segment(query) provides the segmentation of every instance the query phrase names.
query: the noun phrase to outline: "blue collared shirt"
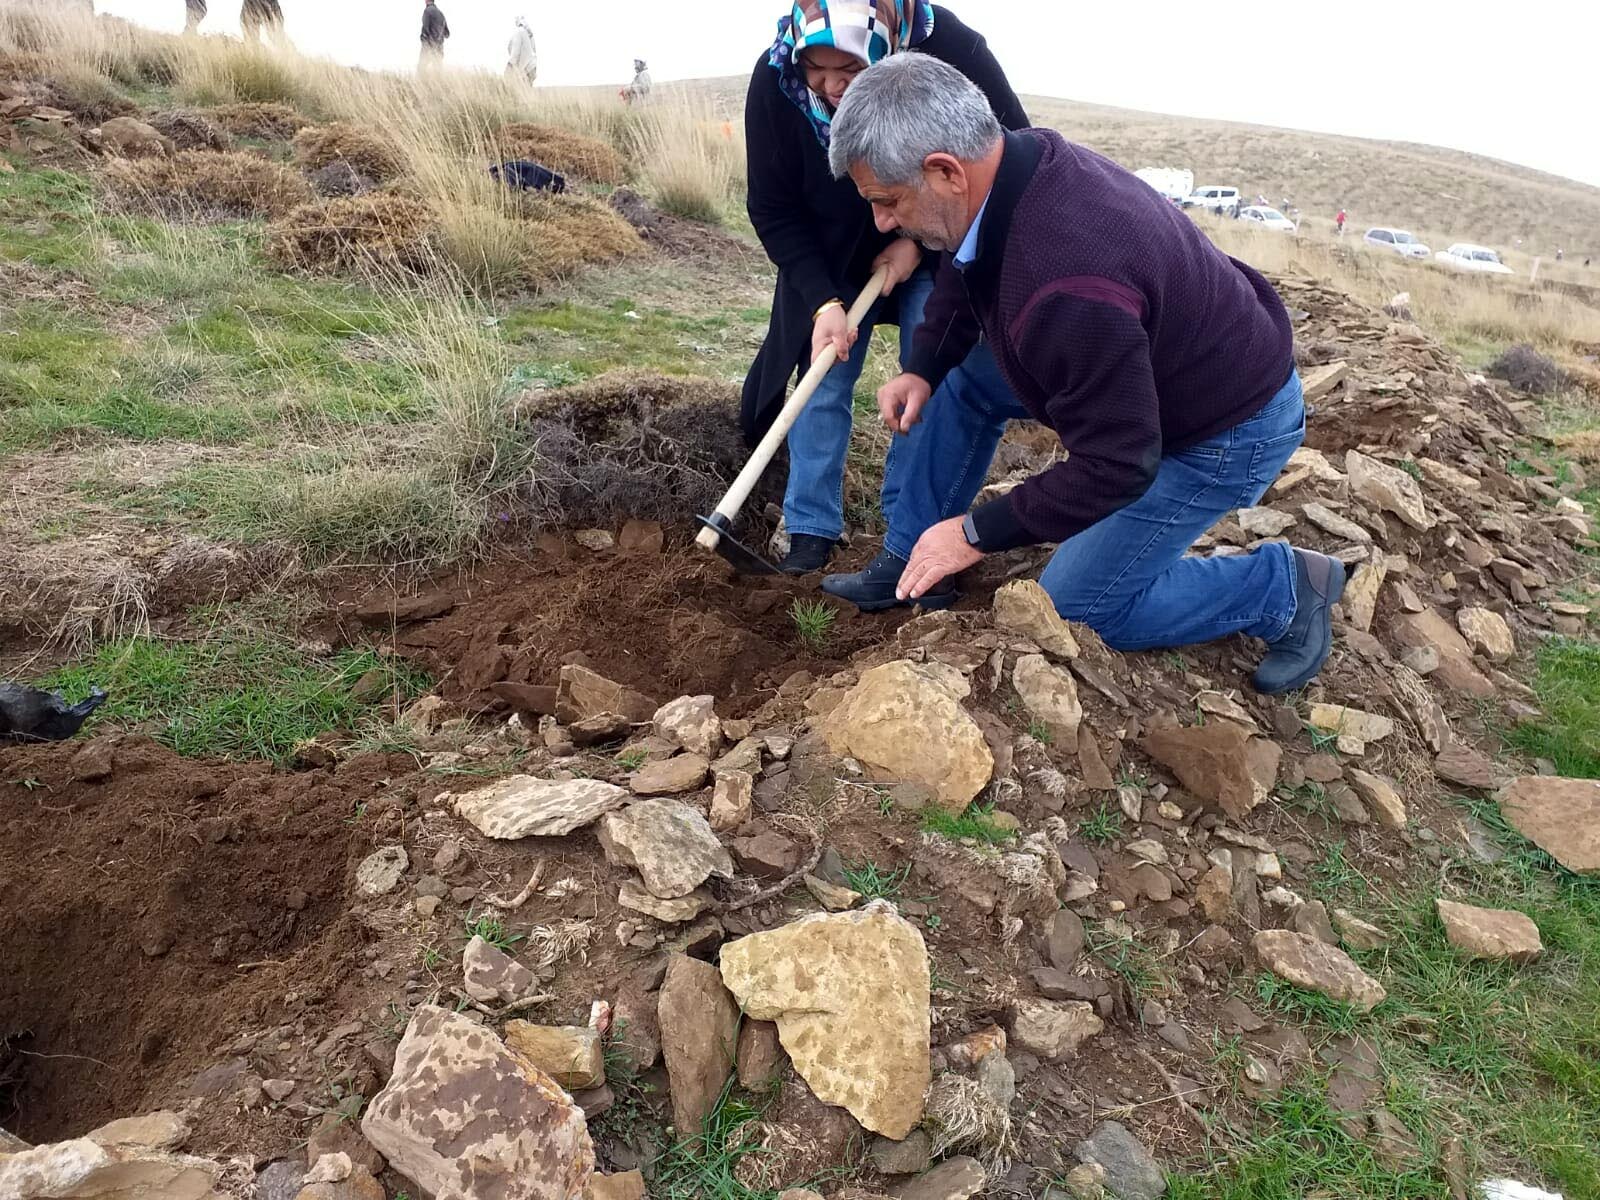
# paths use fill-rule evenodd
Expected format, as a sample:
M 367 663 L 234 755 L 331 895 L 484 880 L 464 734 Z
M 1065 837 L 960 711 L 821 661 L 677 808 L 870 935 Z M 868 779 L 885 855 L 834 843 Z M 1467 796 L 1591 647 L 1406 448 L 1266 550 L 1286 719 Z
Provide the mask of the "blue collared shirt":
M 981 227 L 989 199 L 988 196 L 974 218 L 962 243 L 955 252 L 954 261 L 957 266 L 963 268 L 972 262 L 976 256 Z

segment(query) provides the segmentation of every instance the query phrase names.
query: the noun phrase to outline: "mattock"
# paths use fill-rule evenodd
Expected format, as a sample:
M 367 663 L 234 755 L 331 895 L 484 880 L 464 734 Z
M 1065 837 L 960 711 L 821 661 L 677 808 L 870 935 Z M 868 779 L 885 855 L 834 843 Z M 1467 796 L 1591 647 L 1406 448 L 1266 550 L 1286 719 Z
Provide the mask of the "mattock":
M 695 541 L 702 549 L 715 550 L 741 574 L 778 574 L 778 568 L 733 536 L 732 525 L 762 475 L 813 393 L 838 359 L 831 350 L 814 361 L 732 484 L 709 516 L 695 515 L 702 527 Z M 880 295 L 887 279 L 887 267 L 880 267 L 867 282 L 846 315 L 848 330 L 854 333 L 867 312 Z

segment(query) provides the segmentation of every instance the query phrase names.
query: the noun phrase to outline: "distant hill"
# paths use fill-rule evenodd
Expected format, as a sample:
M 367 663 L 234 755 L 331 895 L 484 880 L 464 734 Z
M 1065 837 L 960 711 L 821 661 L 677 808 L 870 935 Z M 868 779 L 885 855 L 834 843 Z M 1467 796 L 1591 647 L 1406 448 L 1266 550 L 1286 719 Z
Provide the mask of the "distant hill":
M 1547 256 L 1562 246 L 1570 263 L 1590 254 L 1600 259 L 1600 188 L 1486 157 L 1438 147 L 1143 112 L 1031 95 L 1023 98 L 1033 119 L 1129 167 L 1168 166 L 1193 169 L 1197 182 L 1237 185 L 1249 198 L 1263 192 L 1275 206 L 1287 195 L 1313 228 L 1331 228 L 1333 213 L 1343 204 L 1357 233 L 1375 224 L 1408 228 L 1439 248 L 1452 241 L 1477 241 L 1508 251 L 1516 249 Z M 740 112 L 748 80 L 740 76 L 690 82 L 685 87 L 708 90 L 723 116 Z

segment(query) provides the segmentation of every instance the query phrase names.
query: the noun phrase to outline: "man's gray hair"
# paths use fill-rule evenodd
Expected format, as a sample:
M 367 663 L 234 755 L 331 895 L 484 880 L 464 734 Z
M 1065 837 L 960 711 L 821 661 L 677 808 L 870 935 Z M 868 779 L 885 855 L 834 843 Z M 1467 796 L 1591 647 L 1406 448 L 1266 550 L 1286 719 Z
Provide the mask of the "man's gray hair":
M 981 158 L 1001 135 L 1001 127 L 982 91 L 959 70 L 927 54 L 908 52 L 887 57 L 854 78 L 832 120 L 829 156 L 832 174 L 841 179 L 855 163 L 865 163 L 881 183 L 891 186 L 920 184 L 924 160 L 933 153 L 947 153 L 964 162 Z

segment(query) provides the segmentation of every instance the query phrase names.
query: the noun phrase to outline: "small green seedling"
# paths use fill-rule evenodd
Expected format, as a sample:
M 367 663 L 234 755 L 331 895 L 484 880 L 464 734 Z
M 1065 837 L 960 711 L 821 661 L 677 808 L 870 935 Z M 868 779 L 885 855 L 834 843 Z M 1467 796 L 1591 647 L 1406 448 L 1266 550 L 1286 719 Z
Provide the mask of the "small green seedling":
M 796 599 L 791 606 L 790 615 L 802 643 L 814 653 L 821 653 L 827 644 L 838 613 L 824 602 Z
M 469 911 L 464 923 L 469 938 L 475 936 L 503 951 L 509 951 L 515 943 L 524 939 L 524 934 L 510 934 L 498 917 L 488 914 L 484 914 L 476 917 Z

